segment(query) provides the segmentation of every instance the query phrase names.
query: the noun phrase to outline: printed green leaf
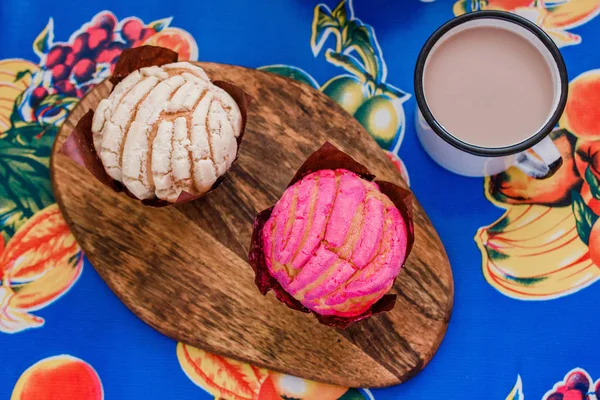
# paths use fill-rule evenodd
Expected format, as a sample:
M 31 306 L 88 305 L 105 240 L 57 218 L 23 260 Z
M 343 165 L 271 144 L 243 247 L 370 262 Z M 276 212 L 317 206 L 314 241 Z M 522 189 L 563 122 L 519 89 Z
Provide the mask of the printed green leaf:
M 329 48 L 325 54 L 326 60 L 332 64 L 343 68 L 347 71 L 356 76 L 364 82 L 368 80 L 368 76 L 362 65 L 353 57 L 349 55 L 341 53 L 335 52 Z
M 486 7 L 488 3 L 488 1 L 486 0 L 471 0 L 471 7 L 472 11 L 477 11 L 484 10 Z
M 40 104 L 42 106 L 51 105 L 58 106 L 62 108 L 71 109 L 81 100 L 76 97 L 69 97 L 59 94 L 52 94 L 47 96 L 46 96 Z
M 595 198 L 600 200 L 600 183 L 598 179 L 594 174 L 591 168 L 591 165 L 589 165 L 585 173 L 585 179 L 589 185 L 591 190 L 591 193 L 594 197 Z
M 318 90 L 320 86 L 314 78 L 309 74 L 305 71 L 297 67 L 292 66 L 288 65 L 270 65 L 268 66 L 259 67 L 258 70 L 274 73 L 283 76 L 291 78 L 300 82 L 308 85 Z
M 403 102 L 409 99 L 411 96 L 409 93 L 405 92 L 398 88 L 390 84 L 382 83 L 376 86 L 376 94 L 382 93 L 402 101 Z
M 53 20 L 54 19 L 50 18 L 48 23 L 44 29 L 37 37 L 34 41 L 33 45 L 33 49 L 36 54 L 41 58 L 49 52 L 50 45 L 53 41 L 54 34 L 53 33 Z
M 524 400 L 524 395 L 522 387 L 522 381 L 520 375 L 518 375 L 517 380 L 513 388 L 506 398 L 506 400 Z
M 26 70 L 20 71 L 17 73 L 13 82 L 16 82 L 22 79 L 26 76 L 28 75 L 32 75 L 32 74 L 31 70 L 27 69 Z
M 549 278 L 547 277 L 533 277 L 525 278 L 517 277 L 509 275 L 504 275 L 506 278 L 519 284 L 523 286 L 530 286 L 536 284 L 545 280 Z
M 352 10 L 349 14 L 347 11 L 347 8 L 350 7 L 348 0 L 342 0 L 331 13 L 331 15 L 337 22 L 339 26 L 344 26 L 348 20 L 353 18 Z
M 382 77 L 384 70 L 383 64 L 381 58 L 381 51 L 375 37 L 375 33 L 372 27 L 363 24 L 357 20 L 352 20 L 345 25 L 342 32 L 342 37 L 344 40 L 342 46 L 344 54 L 349 54 L 353 51 L 357 53 L 359 57 L 362 61 L 367 72 L 374 78 L 377 83 L 381 82 Z
M 19 111 L 19 108 L 23 100 L 24 92 L 21 92 L 16 98 L 13 104 L 13 109 L 11 113 L 10 120 L 12 125 L 15 126 L 19 124 L 19 123 L 23 124 L 23 119 Z
M 336 45 L 335 47 L 337 51 L 341 51 L 341 37 L 340 26 L 336 19 L 332 15 L 331 11 L 325 4 L 318 4 L 315 8 L 312 26 L 311 41 L 310 41 L 313 54 L 316 57 L 320 52 L 325 42 L 331 33 L 336 36 Z
M 488 257 L 494 261 L 498 262 L 499 261 L 505 260 L 510 257 L 509 256 L 496 250 L 492 248 L 487 247 L 486 250 L 488 254 Z M 508 279 L 517 279 L 509 275 Z
M 154 29 L 157 33 L 161 31 L 165 28 L 169 26 L 172 20 L 172 16 L 168 18 L 161 19 L 154 21 L 150 22 L 148 25 L 149 27 Z
M 493 233 L 503 233 L 504 230 L 511 222 L 510 218 L 504 217 L 503 218 L 499 220 L 493 225 L 488 229 L 488 232 Z
M 18 145 L 8 140 L 0 140 L 0 232 L 7 241 L 26 220 L 38 211 L 53 203 L 54 199 L 50 185 L 48 165 L 51 146 L 44 145 L 39 147 Z
M 351 388 L 341 396 L 338 400 L 364 400 L 368 399 L 361 391 L 361 390 L 353 388 Z
M 587 205 L 579 193 L 575 191 L 572 192 L 573 206 L 573 211 L 576 221 L 576 226 L 580 239 L 587 245 L 589 242 L 589 238 L 591 230 L 593 226 L 599 218 L 594 213 Z
M 472 0 L 461 0 L 457 2 L 456 2 L 453 7 L 453 11 L 456 16 L 464 14 L 470 11 L 469 4 Z
M 453 8 L 454 10 L 454 14 L 458 16 L 469 12 L 476 11 L 484 10 L 487 5 L 488 0 L 462 0 L 456 3 L 455 3 Z
M 51 125 L 43 127 L 36 123 L 24 123 L 10 129 L 6 133 L 5 141 L 12 142 L 13 145 L 18 146 L 35 146 L 36 148 L 43 147 L 51 147 L 58 128 Z

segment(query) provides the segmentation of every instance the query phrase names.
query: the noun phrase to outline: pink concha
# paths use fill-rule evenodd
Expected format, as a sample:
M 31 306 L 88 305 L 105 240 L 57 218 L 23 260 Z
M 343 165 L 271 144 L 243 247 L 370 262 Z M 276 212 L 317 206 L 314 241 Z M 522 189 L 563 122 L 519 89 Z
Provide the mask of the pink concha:
M 380 191 L 378 186 L 347 170 L 321 170 L 308 175 L 287 189 L 275 207 L 262 232 L 266 263 L 270 273 L 286 291 L 308 308 L 322 315 L 350 317 L 362 314 L 389 291 L 405 260 L 407 243 L 406 225 L 400 213 L 389 198 Z

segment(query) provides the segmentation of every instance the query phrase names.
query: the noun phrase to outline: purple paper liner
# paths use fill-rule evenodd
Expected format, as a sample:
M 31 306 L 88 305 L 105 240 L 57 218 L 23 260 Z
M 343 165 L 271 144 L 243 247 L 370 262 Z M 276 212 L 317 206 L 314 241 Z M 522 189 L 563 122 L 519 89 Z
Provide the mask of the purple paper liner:
M 377 314 L 389 311 L 394 307 L 397 295 L 389 294 L 385 295 L 362 314 L 351 317 L 327 316 L 321 315 L 305 307 L 291 295 L 287 293 L 275 278 L 271 276 L 265 260 L 262 237 L 262 231 L 264 226 L 269 219 L 274 206 L 259 213 L 254 220 L 249 255 L 249 263 L 255 273 L 255 283 L 261 293 L 265 295 L 272 289 L 278 299 L 292 309 L 306 313 L 313 313 L 321 324 L 341 329 L 345 329 L 357 322 Z M 292 185 L 310 173 L 325 169 L 345 169 L 355 173 L 367 181 L 373 181 L 375 177 L 365 166 L 359 163 L 350 156 L 338 149 L 327 141 L 321 148 L 307 158 L 303 164 L 298 170 L 288 186 Z M 412 192 L 389 182 L 376 181 L 382 193 L 386 194 L 398 209 L 407 225 L 407 248 L 404 263 L 414 245 L 414 227 L 412 217 Z

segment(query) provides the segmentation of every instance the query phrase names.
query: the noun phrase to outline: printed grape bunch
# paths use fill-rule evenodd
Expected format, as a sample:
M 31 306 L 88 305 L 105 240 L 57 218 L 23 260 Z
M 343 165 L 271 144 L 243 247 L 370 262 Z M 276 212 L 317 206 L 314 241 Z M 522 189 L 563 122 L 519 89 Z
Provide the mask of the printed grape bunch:
M 114 68 L 115 62 L 122 50 L 139 39 L 142 33 L 141 22 L 132 19 L 123 25 L 122 34 L 127 43 L 115 41 L 114 32 L 117 22 L 114 16 L 107 13 L 99 16 L 82 32 L 76 35 L 72 43 L 58 43 L 51 48 L 46 56 L 45 68 L 51 72 L 53 85 L 57 92 L 66 96 L 82 97 L 88 89 L 89 82 L 94 79 L 99 63 L 105 63 L 110 64 L 110 71 Z M 38 88 L 38 94 L 43 96 L 43 88 Z M 145 31 L 143 35 L 150 35 L 150 31 Z M 37 102 L 39 97 L 35 96 L 32 100 Z
M 600 399 L 600 380 L 596 382 L 595 387 L 591 384 L 590 380 L 584 372 L 580 370 L 575 370 L 567 375 L 564 380 L 555 386 L 552 391 L 551 391 L 545 395 L 544 400 L 595 400 Z
M 52 304 L 72 287 L 80 275 L 83 265 L 79 250 L 56 206 L 49 178 L 49 160 L 54 139 L 61 124 L 79 100 L 89 89 L 109 76 L 123 49 L 146 44 L 169 48 L 177 52 L 180 60 L 196 60 L 197 46 L 191 35 L 182 29 L 169 26 L 171 17 L 146 24 L 134 17 L 126 18 L 119 22 L 111 12 L 103 11 L 81 26 L 66 42 L 54 41 L 54 23 L 52 19 L 34 41 L 33 49 L 38 58 L 35 62 L 22 59 L 0 60 L 0 84 L 2 91 L 0 98 L 0 154 L 7 155 L 0 166 L 0 222 L 0 277 L 5 278 L 0 293 L 0 332 L 13 333 L 42 326 L 44 319 L 32 313 Z
M 62 121 L 66 113 L 75 103 L 77 98 L 82 98 L 92 87 L 108 77 L 112 72 L 123 49 L 149 44 L 158 45 L 170 48 L 179 53 L 179 60 L 188 60 L 197 58 L 197 47 L 193 38 L 186 32 L 180 29 L 168 27 L 171 18 L 159 20 L 146 24 L 134 17 L 127 18 L 119 22 L 111 12 L 103 12 L 96 15 L 91 22 L 85 24 L 71 36 L 68 42 L 54 42 L 53 23 L 52 19 L 34 42 L 34 50 L 40 58 L 40 69 L 36 71 L 22 71 L 32 75 L 32 83 L 22 97 L 19 107 L 22 117 L 26 121 L 36 121 L 43 124 L 56 124 Z

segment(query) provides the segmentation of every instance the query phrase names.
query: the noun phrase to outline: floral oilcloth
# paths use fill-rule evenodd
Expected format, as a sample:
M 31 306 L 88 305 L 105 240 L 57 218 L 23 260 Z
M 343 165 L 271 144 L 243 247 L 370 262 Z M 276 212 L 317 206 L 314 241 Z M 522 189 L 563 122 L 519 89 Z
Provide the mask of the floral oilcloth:
M 600 400 L 600 282 L 600 141 L 600 0 L 420 0 L 246 1 L 237 0 L 189 2 L 93 0 L 52 2 L 35 0 L 0 2 L 0 298 L 0 339 L 3 360 L 0 370 L 0 398 L 18 400 L 43 399 L 95 400 L 100 399 L 345 399 L 491 399 Z M 283 375 L 204 352 L 166 338 L 145 325 L 122 305 L 95 272 L 71 235 L 55 203 L 49 180 L 49 153 L 58 128 L 85 93 L 109 76 L 122 49 L 145 44 L 173 48 L 183 60 L 201 60 L 242 65 L 288 76 L 318 89 L 338 102 L 367 129 L 405 177 L 440 234 L 452 263 L 455 285 L 455 305 L 448 332 L 436 356 L 423 372 L 401 386 L 375 390 L 339 388 Z M 564 53 L 570 78 L 570 91 L 565 113 L 552 137 L 566 161 L 558 173 L 545 181 L 534 181 L 515 168 L 485 179 L 460 178 L 438 167 L 420 147 L 414 129 L 413 69 L 419 50 L 431 32 L 451 17 L 481 9 L 507 10 L 529 18 L 547 31 Z

